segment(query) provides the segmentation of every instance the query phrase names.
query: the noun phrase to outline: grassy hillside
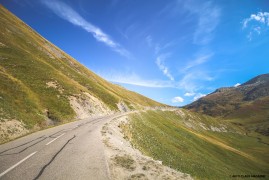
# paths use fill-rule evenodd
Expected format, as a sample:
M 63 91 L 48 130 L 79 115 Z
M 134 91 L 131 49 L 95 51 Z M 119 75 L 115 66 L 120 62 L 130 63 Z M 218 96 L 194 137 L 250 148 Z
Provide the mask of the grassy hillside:
M 47 127 L 47 120 L 53 121 L 54 124 L 66 122 L 72 120 L 76 117 L 76 113 L 70 104 L 70 97 L 78 97 L 81 101 L 86 99 L 85 93 L 89 94 L 104 104 L 104 106 L 113 111 L 118 111 L 117 104 L 120 102 L 125 103 L 130 109 L 141 108 L 144 106 L 161 106 L 163 105 L 143 96 L 108 82 L 95 74 L 45 39 L 2 6 L 0 6 L 0 100 L 0 118 L 3 123 L 9 120 L 14 119 L 23 122 L 27 129 Z
M 215 117 L 222 117 L 222 119 L 227 121 L 232 122 L 236 125 L 242 126 L 246 128 L 250 133 L 254 131 L 265 135 L 269 136 L 269 74 L 264 74 L 256 77 L 237 87 L 221 88 L 210 94 L 184 107 L 193 111 L 203 113 Z
M 265 136 L 260 137 L 260 139 L 253 138 L 246 135 L 244 129 L 237 128 L 226 122 L 221 122 L 217 119 L 208 116 L 190 112 L 187 110 L 182 109 L 175 112 L 167 111 L 150 111 L 131 115 L 130 123 L 121 125 L 125 135 L 131 142 L 133 146 L 137 148 L 145 154 L 163 162 L 166 165 L 178 170 L 189 174 L 196 179 L 231 179 L 231 175 L 266 175 L 267 178 L 269 174 L 269 139 Z
M 226 121 L 232 122 L 237 125 L 245 127 L 248 131 L 248 133 L 257 132 L 263 135 L 269 136 L 269 97 L 265 97 L 258 100 L 241 105 L 241 107 L 235 111 L 232 112 L 228 115 L 225 118 Z

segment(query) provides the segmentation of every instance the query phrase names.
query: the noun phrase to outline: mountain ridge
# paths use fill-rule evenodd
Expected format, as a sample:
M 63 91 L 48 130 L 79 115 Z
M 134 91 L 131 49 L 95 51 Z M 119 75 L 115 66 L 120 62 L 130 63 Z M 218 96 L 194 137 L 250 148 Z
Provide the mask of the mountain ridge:
M 253 78 L 239 86 L 235 87 L 230 87 L 220 88 L 208 95 L 184 107 L 185 108 L 194 111 L 202 113 L 215 117 L 221 117 L 225 119 L 234 121 L 240 124 L 244 124 L 248 129 L 256 131 L 268 136 L 269 134 L 269 78 L 269 74 L 263 74 Z M 256 128 L 254 124 L 258 125 Z

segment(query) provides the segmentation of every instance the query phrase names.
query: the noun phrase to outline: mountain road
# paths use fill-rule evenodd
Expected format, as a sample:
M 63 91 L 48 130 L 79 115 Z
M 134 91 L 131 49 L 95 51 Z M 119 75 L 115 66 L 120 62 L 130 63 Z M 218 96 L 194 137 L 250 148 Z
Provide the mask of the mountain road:
M 110 179 L 109 170 L 104 151 L 101 132 L 102 127 L 107 121 L 128 114 L 126 113 L 122 113 L 95 118 L 89 118 L 69 123 L 33 133 L 5 144 L 0 145 L 0 179 L 29 179 L 33 180 L 38 179 L 93 179 L 95 180 Z

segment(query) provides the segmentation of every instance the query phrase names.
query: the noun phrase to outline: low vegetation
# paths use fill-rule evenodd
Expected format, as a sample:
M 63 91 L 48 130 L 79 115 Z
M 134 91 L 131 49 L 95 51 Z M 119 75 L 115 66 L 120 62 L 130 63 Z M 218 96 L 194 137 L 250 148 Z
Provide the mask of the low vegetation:
M 135 170 L 136 166 L 135 165 L 135 161 L 131 158 L 133 157 L 126 155 L 122 156 L 118 156 L 118 155 L 112 159 L 115 163 L 115 164 L 124 168 L 128 170 L 132 170 L 131 171 Z
M 184 107 L 185 108 L 193 111 L 198 112 L 209 115 L 215 117 L 221 117 L 221 120 L 232 122 L 236 125 L 241 126 L 247 129 L 249 134 L 253 132 L 258 133 L 262 135 L 269 136 L 269 74 L 262 74 L 252 79 L 241 85 L 236 87 L 232 87 L 220 88 L 214 92 Z
M 122 126 L 125 136 L 131 141 L 132 145 L 141 151 L 145 154 L 163 162 L 164 164 L 177 170 L 189 174 L 196 179 L 229 179 L 234 175 L 269 175 L 269 148 L 268 144 L 261 143 L 258 139 L 247 136 L 244 130 L 225 122 L 220 123 L 220 121 L 211 117 L 192 113 L 186 110 L 179 110 L 175 112 L 169 111 L 149 111 L 138 114 L 132 114 L 130 122 L 126 125 Z
M 117 103 L 124 102 L 131 109 L 138 109 L 144 106 L 163 106 L 163 105 L 143 96 L 108 82 L 95 74 L 79 63 L 74 59 L 45 39 L 0 5 L 0 99 L 0 119 L 7 120 L 13 119 L 18 121 L 22 121 L 28 129 L 39 128 L 43 128 L 48 126 L 47 120 L 52 121 L 54 125 L 74 120 L 76 114 L 70 104 L 69 96 L 82 96 L 84 92 L 90 94 L 105 104 L 111 111 L 118 111 Z

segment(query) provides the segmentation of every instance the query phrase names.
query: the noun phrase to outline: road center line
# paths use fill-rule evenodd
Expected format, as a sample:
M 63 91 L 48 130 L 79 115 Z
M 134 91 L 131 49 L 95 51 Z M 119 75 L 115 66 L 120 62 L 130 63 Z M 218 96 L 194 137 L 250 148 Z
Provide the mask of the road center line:
M 47 145 L 51 144 L 53 142 L 65 134 L 65 133 L 62 134 L 52 140 L 45 145 Z
M 5 171 L 0 174 L 0 178 L 10 171 L 16 167 L 29 158 L 34 155 L 34 154 L 38 151 L 34 152 L 23 159 L 14 165 L 9 168 Z

